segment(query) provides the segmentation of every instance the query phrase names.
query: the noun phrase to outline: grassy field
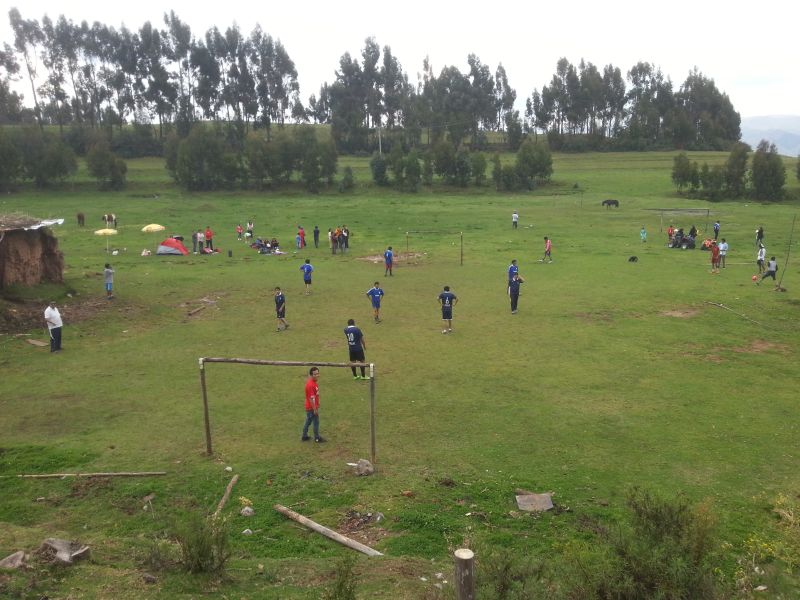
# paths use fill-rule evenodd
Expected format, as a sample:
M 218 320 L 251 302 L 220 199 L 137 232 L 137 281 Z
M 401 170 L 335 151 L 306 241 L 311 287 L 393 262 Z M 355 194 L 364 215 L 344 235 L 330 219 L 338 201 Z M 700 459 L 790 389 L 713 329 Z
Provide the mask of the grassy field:
M 26 191 L 1 198 L 0 211 L 67 219 L 55 232 L 66 259 L 65 288 L 10 289 L 9 296 L 41 304 L 56 294 L 65 320 L 63 352 L 55 356 L 12 335 L 0 335 L 0 475 L 84 471 L 168 471 L 163 479 L 0 480 L 0 558 L 20 549 L 33 550 L 46 537 L 77 539 L 92 546 L 92 560 L 69 570 L 37 569 L 0 577 L 0 591 L 13 597 L 88 598 L 314 598 L 333 578 L 336 559 L 351 552 L 286 520 L 271 508 L 278 502 L 332 528 L 346 530 L 354 511 L 385 514 L 381 523 L 348 530 L 386 554 L 384 559 L 358 559 L 359 598 L 449 598 L 450 584 L 434 587 L 437 572 L 451 581 L 451 551 L 461 545 L 506 547 L 521 555 L 558 557 L 566 544 L 592 539 L 581 525 L 588 519 L 610 524 L 624 520 L 624 496 L 632 486 L 712 505 L 725 553 L 719 576 L 731 581 L 754 536 L 769 542 L 781 538 L 771 510 L 776 496 L 799 494 L 797 401 L 800 302 L 796 262 L 783 272 L 796 205 L 735 202 L 709 204 L 678 197 L 670 183 L 672 153 L 557 155 L 553 183 L 528 194 L 499 194 L 488 188 L 402 194 L 369 186 L 367 160 L 342 158 L 357 173 L 356 193 L 182 193 L 167 179 L 160 160 L 129 161 L 129 188 L 119 193 L 97 192 L 83 175 L 60 191 Z M 348 369 L 323 368 L 320 379 L 323 446 L 299 442 L 306 369 L 212 364 L 207 369 L 215 457 L 206 457 L 198 365 L 199 356 L 342 362 L 348 358 L 342 330 L 351 317 L 365 332 L 368 361 L 376 363 L 378 465 L 373 477 L 356 478 L 345 463 L 369 457 L 369 383 L 354 381 Z M 175 523 L 188 513 L 213 511 L 230 477 L 226 465 L 241 477 L 225 510 L 233 554 L 226 577 L 192 576 L 173 568 L 159 571 L 154 586 L 141 581 L 156 540 L 168 542 Z M 708 252 L 667 249 L 661 225 L 707 228 L 717 218 L 731 247 L 726 270 L 711 276 Z M 178 235 L 211 225 L 222 253 L 216 256 L 140 257 L 163 238 L 139 230 L 154 221 Z M 755 269 L 754 228 L 763 225 L 768 255 L 777 255 L 786 293 L 750 281 Z M 235 239 L 234 226 L 253 217 L 257 235 L 277 236 L 289 253 L 279 257 L 258 255 Z M 536 517 L 516 512 L 514 488 L 553 492 L 558 510 Z M 511 316 L 505 289 L 506 268 L 514 257 L 525 280 L 519 313 Z M 453 335 L 442 335 L 436 297 L 446 284 L 458 295 Z M 324 233 L 339 223 L 352 230 L 350 254 L 332 256 Z M 120 233 L 109 241 L 121 254 L 106 255 L 106 239 L 91 234 L 108 210 L 119 216 Z M 296 224 L 323 230 L 321 247 L 292 251 Z M 789 597 L 799 588 L 774 560 L 762 579 Z M 373 261 L 388 245 L 412 255 L 384 280 L 382 264 Z M 376 279 L 384 286 L 383 323 L 373 325 L 366 291 Z M 273 287 L 286 290 L 289 331 L 275 333 Z M 103 299 L 102 268 L 109 261 L 116 269 L 114 302 Z M 299 267 L 307 257 L 315 267 L 313 294 L 304 297 Z M 541 264 L 543 235 L 554 240 L 553 264 Z M 239 495 L 253 501 L 255 517 L 239 517 Z M 725 154 L 697 153 L 691 160 L 723 162 Z M 620 209 L 601 209 L 603 198 L 619 198 Z M 87 213 L 87 228 L 74 225 L 78 210 Z M 512 210 L 520 211 L 520 229 L 511 230 Z M 710 209 L 710 215 L 682 212 L 678 209 Z M 45 341 L 42 328 L 23 332 Z M 638 237 L 643 224 L 649 233 L 646 245 Z M 460 232 L 464 240 L 464 266 L 460 266 Z M 5 312 L 19 305 L 2 301 Z

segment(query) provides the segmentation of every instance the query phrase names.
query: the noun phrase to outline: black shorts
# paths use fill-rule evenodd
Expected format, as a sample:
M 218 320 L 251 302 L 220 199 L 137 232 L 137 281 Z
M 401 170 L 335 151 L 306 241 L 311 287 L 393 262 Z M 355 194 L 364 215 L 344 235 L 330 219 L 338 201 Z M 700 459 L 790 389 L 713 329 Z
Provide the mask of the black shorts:
M 285 306 L 284 308 L 277 310 L 276 311 L 276 318 L 282 319 L 285 318 Z
M 349 354 L 350 362 L 365 362 L 365 354 L 363 348 L 358 348 L 356 349 L 350 349 Z
M 442 308 L 442 319 L 445 320 L 452 320 L 452 308 Z

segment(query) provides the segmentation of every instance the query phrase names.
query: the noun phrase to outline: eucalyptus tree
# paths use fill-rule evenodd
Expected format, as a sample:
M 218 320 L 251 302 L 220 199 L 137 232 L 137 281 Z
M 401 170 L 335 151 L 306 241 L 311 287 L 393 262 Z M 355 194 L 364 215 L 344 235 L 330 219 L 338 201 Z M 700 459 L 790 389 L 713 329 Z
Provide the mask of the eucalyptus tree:
M 321 124 L 326 124 L 330 123 L 331 114 L 330 101 L 330 90 L 326 81 L 320 88 L 319 97 L 313 94 L 309 97 L 307 113 L 310 118 L 314 123 Z
M 164 14 L 163 18 L 166 29 L 162 38 L 162 47 L 166 58 L 171 64 L 170 77 L 177 86 L 177 105 L 175 109 L 176 117 L 183 133 L 187 133 L 195 119 L 193 100 L 193 68 L 190 60 L 193 43 L 193 38 L 190 26 L 184 22 L 171 10 L 169 14 Z
M 686 115 L 688 122 L 692 124 L 695 144 L 705 148 L 720 149 L 726 146 L 729 142 L 738 140 L 741 135 L 740 126 L 741 122 L 740 115 L 735 111 L 729 97 L 718 90 L 713 80 L 706 77 L 695 68 L 688 76 L 675 95 L 677 104 Z
M 363 71 L 357 59 L 353 59 L 347 51 L 339 60 L 339 69 L 335 72 L 336 79 L 330 87 L 331 105 L 331 117 L 332 133 L 337 149 L 351 152 L 366 149 L 367 145 L 368 130 L 365 124 L 365 107 L 364 76 Z
M 598 119 L 602 120 L 602 115 L 605 102 L 605 94 L 603 77 L 595 65 L 590 62 L 586 63 L 582 60 L 579 67 L 580 86 L 581 90 L 583 106 L 586 122 L 585 130 L 591 134 L 597 133 L 598 127 Z M 600 125 L 601 134 L 603 132 L 602 124 Z
M 374 37 L 370 37 L 365 40 L 365 44 L 361 54 L 362 58 L 362 74 L 361 83 L 363 87 L 364 99 L 364 107 L 366 114 L 365 124 L 369 127 L 379 127 L 382 122 L 382 87 L 381 74 L 379 66 L 380 56 L 380 48 Z
M 494 99 L 495 121 L 498 128 L 506 124 L 509 113 L 513 110 L 517 95 L 516 91 L 510 87 L 506 71 L 501 62 L 496 69 L 494 80 L 495 84 L 494 89 Z
M 389 129 L 393 128 L 401 123 L 403 119 L 403 109 L 412 90 L 409 84 L 407 75 L 403 72 L 402 66 L 392 52 L 389 45 L 383 47 L 382 65 L 380 71 L 380 78 L 382 85 L 382 111 L 386 118 L 386 124 Z
M 64 123 L 70 119 L 70 113 L 65 86 L 67 66 L 66 50 L 62 44 L 63 39 L 59 36 L 56 28 L 49 16 L 45 15 L 41 22 L 42 41 L 40 58 L 48 73 L 47 77 L 39 89 L 41 95 L 49 99 L 53 109 L 53 117 L 62 135 Z
M 19 73 L 19 68 L 14 51 L 6 42 L 0 50 L 0 124 L 5 123 L 18 121 L 21 117 L 22 105 L 22 99 L 20 95 L 10 90 L 10 81 Z
M 628 80 L 632 83 L 627 95 L 628 103 L 628 120 L 627 127 L 630 137 L 652 141 L 657 141 L 663 138 L 663 128 L 664 122 L 673 108 L 673 98 L 671 81 L 663 76 L 661 70 L 647 62 L 639 61 L 627 74 Z
M 213 119 L 217 118 L 220 104 L 220 87 L 222 79 L 222 75 L 219 62 L 216 60 L 213 30 L 209 30 L 205 35 L 205 41 L 196 41 L 191 50 L 190 57 L 190 64 L 196 75 L 195 79 L 194 96 L 195 101 L 201 110 L 202 118 Z
M 619 68 L 609 64 L 604 67 L 603 74 L 603 103 L 601 112 L 601 116 L 606 137 L 613 137 L 620 131 L 626 114 L 625 110 L 626 104 L 626 88 L 625 81 Z
M 496 129 L 495 91 L 495 82 L 488 65 L 483 64 L 477 55 L 470 54 L 467 61 L 469 66 L 470 98 L 472 117 L 470 128 L 473 137 L 473 141 L 477 141 L 478 129 Z
M 274 40 L 270 35 L 265 34 L 258 25 L 251 34 L 249 43 L 250 59 L 254 67 L 255 93 L 259 110 L 259 122 L 267 128 L 268 138 L 271 134 L 271 127 L 273 123 L 283 124 L 288 110 L 292 109 L 295 119 L 300 117 L 294 107 L 298 106 L 302 110 L 302 104 L 299 99 L 299 85 L 297 81 L 297 73 L 294 63 L 280 40 Z
M 109 68 L 102 71 L 109 101 L 115 110 L 117 117 L 117 125 L 121 129 L 126 117 L 136 109 L 136 95 L 135 86 L 138 64 L 138 52 L 139 40 L 137 36 L 123 26 L 119 31 L 109 28 L 108 35 Z
M 144 108 L 157 116 L 159 125 L 159 137 L 163 137 L 163 129 L 164 123 L 169 121 L 174 111 L 178 94 L 177 88 L 171 80 L 170 75 L 166 68 L 163 36 L 161 32 L 148 21 L 139 30 L 139 47 L 137 68 L 136 83 Z
M 34 114 L 41 129 L 43 129 L 42 116 L 36 88 L 37 70 L 37 59 L 38 49 L 43 41 L 43 35 L 38 21 L 34 19 L 23 19 L 17 8 L 11 8 L 9 12 L 9 20 L 14 36 L 14 47 L 17 52 L 22 55 L 31 88 L 34 105 Z
M 783 197 L 786 176 L 786 169 L 782 158 L 778 153 L 776 146 L 765 140 L 760 140 L 752 159 L 751 170 L 752 193 L 757 200 L 777 200 Z

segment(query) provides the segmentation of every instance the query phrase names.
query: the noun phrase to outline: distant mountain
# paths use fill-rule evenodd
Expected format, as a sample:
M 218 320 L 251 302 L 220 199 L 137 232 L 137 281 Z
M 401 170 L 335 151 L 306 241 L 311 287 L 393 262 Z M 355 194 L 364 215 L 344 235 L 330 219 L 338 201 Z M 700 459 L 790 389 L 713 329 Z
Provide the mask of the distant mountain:
M 742 140 L 754 149 L 763 138 L 775 144 L 780 154 L 790 156 L 798 156 L 800 152 L 800 115 L 773 115 L 769 116 L 748 117 L 742 118 L 741 126 Z

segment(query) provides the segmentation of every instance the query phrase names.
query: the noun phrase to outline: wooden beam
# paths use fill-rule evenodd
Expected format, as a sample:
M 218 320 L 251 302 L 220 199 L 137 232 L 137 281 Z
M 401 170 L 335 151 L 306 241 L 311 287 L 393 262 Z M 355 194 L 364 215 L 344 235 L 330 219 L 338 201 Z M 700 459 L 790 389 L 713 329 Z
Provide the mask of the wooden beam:
M 20 474 L 15 477 L 22 478 L 42 479 L 51 478 L 80 477 L 138 477 L 161 476 L 166 475 L 168 472 L 97 472 L 93 473 L 66 473 L 44 474 Z
M 233 488 L 238 481 L 239 475 L 237 474 L 232 477 L 227 486 L 224 494 L 218 505 L 216 510 L 214 513 L 214 517 L 217 517 L 224 507 L 227 502 L 229 498 Z
M 324 536 L 348 547 L 363 553 L 369 556 L 383 556 L 383 554 L 367 546 L 338 533 L 311 520 L 280 504 L 275 504 L 274 507 L 278 512 Z

